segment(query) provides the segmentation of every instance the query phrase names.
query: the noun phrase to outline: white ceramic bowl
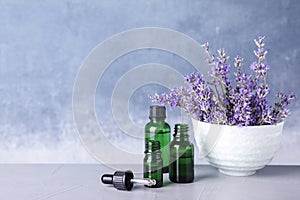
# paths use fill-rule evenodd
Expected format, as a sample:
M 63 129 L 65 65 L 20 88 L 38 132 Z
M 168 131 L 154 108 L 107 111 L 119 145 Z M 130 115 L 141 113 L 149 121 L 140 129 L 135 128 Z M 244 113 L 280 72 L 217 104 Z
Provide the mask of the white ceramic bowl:
M 255 174 L 256 170 L 260 169 L 267 165 L 272 159 L 280 145 L 282 131 L 284 122 L 274 125 L 252 126 L 245 127 L 211 124 L 192 119 L 194 131 L 195 139 L 198 148 L 203 157 L 206 157 L 208 161 L 212 166 L 217 167 L 220 172 L 227 175 L 236 176 L 246 176 Z

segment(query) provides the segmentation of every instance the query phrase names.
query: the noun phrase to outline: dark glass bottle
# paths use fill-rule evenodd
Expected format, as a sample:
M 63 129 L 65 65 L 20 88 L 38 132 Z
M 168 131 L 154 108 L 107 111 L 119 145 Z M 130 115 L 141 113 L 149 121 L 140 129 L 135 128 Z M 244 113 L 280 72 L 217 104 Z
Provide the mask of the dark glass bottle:
M 146 146 L 145 147 L 146 149 L 144 153 L 145 153 L 144 162 L 144 178 L 146 178 L 155 179 L 156 183 L 155 185 L 151 186 L 146 186 L 145 184 L 145 187 L 150 187 L 155 188 L 162 187 L 163 183 L 163 173 L 162 169 L 163 165 L 162 156 L 161 158 L 160 144 L 158 141 L 150 140 L 146 142 Z
M 169 171 L 169 154 L 170 134 L 170 125 L 165 122 L 166 116 L 166 110 L 165 106 L 153 105 L 154 106 L 150 106 L 150 113 L 149 117 L 150 121 L 145 127 L 145 143 L 147 143 L 147 141 L 152 140 L 159 141 L 160 143 L 160 148 L 162 156 L 163 164 L 163 172 L 166 173 Z
M 170 156 L 169 177 L 170 181 L 178 183 L 188 183 L 193 182 L 194 178 L 194 147 L 192 143 L 190 142 L 188 132 L 188 125 L 186 124 L 176 124 L 175 127 L 175 132 L 174 137 L 171 143 L 170 144 Z

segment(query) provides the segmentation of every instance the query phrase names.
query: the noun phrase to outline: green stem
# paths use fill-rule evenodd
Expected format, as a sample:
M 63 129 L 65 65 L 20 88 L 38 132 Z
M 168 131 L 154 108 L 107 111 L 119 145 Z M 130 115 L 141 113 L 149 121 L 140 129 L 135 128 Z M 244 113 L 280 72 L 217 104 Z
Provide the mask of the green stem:
M 267 84 L 266 80 L 266 76 L 264 76 L 264 84 L 265 88 Z
M 221 102 L 220 96 L 216 85 L 214 85 L 217 95 L 219 102 Z

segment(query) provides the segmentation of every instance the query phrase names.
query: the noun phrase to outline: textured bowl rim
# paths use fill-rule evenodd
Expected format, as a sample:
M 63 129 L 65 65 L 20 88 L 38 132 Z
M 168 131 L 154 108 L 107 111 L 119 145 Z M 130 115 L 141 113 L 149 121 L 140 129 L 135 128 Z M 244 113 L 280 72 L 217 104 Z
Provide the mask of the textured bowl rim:
M 191 117 L 193 124 L 194 122 L 210 125 L 217 125 L 229 128 L 243 128 L 241 129 L 261 128 L 272 127 L 283 126 L 284 122 L 284 120 L 276 124 L 270 125 L 263 125 L 247 126 L 242 126 L 240 127 L 236 125 L 231 125 L 217 124 L 206 122 L 195 119 Z

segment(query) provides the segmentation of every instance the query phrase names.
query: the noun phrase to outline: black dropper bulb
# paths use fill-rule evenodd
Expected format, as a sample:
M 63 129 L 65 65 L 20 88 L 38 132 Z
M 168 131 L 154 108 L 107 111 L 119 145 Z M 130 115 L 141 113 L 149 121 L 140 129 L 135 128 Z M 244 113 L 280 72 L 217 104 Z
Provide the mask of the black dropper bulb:
M 111 174 L 105 174 L 101 177 L 101 181 L 105 184 L 113 184 L 113 175 Z
M 117 171 L 113 174 L 105 174 L 101 177 L 101 181 L 105 184 L 113 184 L 113 186 L 117 189 L 121 190 L 125 190 L 129 191 L 132 189 L 133 185 L 133 183 L 138 183 L 151 186 L 156 184 L 156 181 L 151 179 L 134 179 L 134 175 L 132 171 L 130 170 L 126 170 L 128 171 Z

